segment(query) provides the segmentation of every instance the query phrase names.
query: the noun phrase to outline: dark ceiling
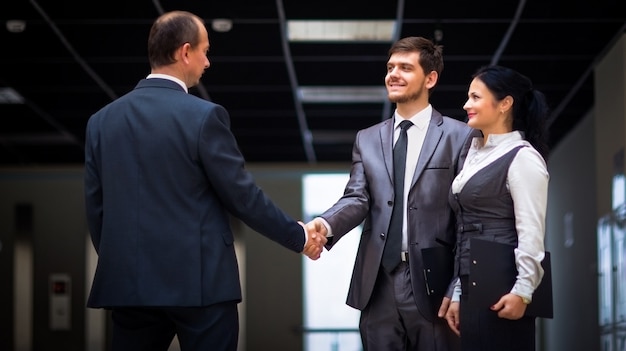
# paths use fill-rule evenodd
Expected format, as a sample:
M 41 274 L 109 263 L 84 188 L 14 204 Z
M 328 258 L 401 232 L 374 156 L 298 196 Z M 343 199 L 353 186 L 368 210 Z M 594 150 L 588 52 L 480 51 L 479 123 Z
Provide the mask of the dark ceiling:
M 163 11 L 188 10 L 205 19 L 209 28 L 211 68 L 203 76 L 201 85 L 190 92 L 225 106 L 231 115 L 232 129 L 248 162 L 350 162 L 353 138 L 357 130 L 391 117 L 393 106 L 388 103 L 317 104 L 303 103 L 294 92 L 297 86 L 382 86 L 389 43 L 287 43 L 284 39 L 285 21 L 295 19 L 396 19 L 400 25 L 399 37 L 422 36 L 433 38 L 436 30 L 443 34 L 440 42 L 444 47 L 445 68 L 431 100 L 434 107 L 443 113 L 461 120 L 465 118 L 462 108 L 471 74 L 481 65 L 497 63 L 514 68 L 528 75 L 547 96 L 552 112 L 549 122 L 552 146 L 556 145 L 594 104 L 593 71 L 595 63 L 624 33 L 626 16 L 622 0 L 573 1 L 569 0 L 537 0 L 521 1 L 485 0 L 477 2 L 444 0 L 434 1 L 366 0 L 250 0 L 208 1 L 169 0 L 51 1 L 3 0 L 0 5 L 0 45 L 0 88 L 9 87 L 23 97 L 22 104 L 0 103 L 0 166 L 83 164 L 84 127 L 90 115 L 109 102 L 131 90 L 139 80 L 149 73 L 146 51 L 148 31 L 154 19 Z M 232 30 L 222 33 L 211 30 L 211 21 L 217 17 L 233 20 Z M 22 33 L 9 33 L 5 24 L 11 20 L 25 20 L 26 26 Z

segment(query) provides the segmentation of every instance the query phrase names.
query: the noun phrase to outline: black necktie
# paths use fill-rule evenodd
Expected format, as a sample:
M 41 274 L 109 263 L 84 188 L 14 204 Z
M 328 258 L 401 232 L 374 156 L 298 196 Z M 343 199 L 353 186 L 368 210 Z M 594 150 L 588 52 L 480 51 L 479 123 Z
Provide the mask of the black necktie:
M 407 145 L 407 130 L 414 124 L 406 119 L 400 123 L 400 135 L 394 147 L 393 152 L 394 180 L 394 201 L 391 218 L 382 260 L 383 267 L 389 272 L 393 271 L 400 262 L 401 256 L 402 233 L 404 205 L 404 183 L 406 163 Z

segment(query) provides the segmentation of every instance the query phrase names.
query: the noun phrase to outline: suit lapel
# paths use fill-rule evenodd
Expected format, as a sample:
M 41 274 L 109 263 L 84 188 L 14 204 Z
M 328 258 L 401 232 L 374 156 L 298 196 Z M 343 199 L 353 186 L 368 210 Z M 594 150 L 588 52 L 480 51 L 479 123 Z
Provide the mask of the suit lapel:
M 443 120 L 442 115 L 433 109 L 433 113 L 428 127 L 419 157 L 411 184 L 411 188 L 413 187 L 421 175 L 429 161 L 433 155 L 443 134 L 443 131 L 441 127 Z
M 394 121 L 393 117 L 392 117 L 382 124 L 380 130 L 379 130 L 384 161 L 388 174 L 391 184 L 393 184 L 393 131 Z

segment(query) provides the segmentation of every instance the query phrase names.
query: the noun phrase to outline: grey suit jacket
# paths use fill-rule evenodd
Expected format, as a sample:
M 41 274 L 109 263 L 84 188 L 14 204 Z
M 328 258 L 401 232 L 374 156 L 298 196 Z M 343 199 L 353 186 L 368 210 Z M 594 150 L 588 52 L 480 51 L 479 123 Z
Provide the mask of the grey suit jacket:
M 380 265 L 392 211 L 394 195 L 393 178 L 393 117 L 378 124 L 358 132 L 353 149 L 351 174 L 343 196 L 329 209 L 321 215 L 331 226 L 333 234 L 326 246 L 329 250 L 344 235 L 364 221 L 363 228 L 346 304 L 361 310 L 366 307 L 373 291 Z M 431 297 L 427 294 L 424 281 L 421 249 L 447 244 L 452 249 L 455 243 L 455 231 L 454 216 L 448 202 L 448 194 L 451 183 L 462 166 L 472 138 L 479 135 L 479 131 L 471 129 L 463 122 L 443 116 L 434 109 L 409 192 L 407 205 L 408 217 L 408 235 L 411 278 L 416 304 L 423 315 L 430 319 L 434 318 L 442 296 Z

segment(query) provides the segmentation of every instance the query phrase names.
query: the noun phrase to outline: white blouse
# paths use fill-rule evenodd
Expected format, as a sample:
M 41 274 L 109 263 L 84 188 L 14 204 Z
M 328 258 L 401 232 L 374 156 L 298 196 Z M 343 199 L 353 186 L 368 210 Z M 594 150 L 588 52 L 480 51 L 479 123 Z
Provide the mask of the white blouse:
M 519 131 L 515 131 L 505 134 L 489 135 L 486 144 L 481 136 L 473 140 L 462 170 L 453 181 L 452 188 L 452 193 L 459 193 L 470 178 L 480 170 L 487 166 L 517 146 L 522 145 L 531 146 L 520 149 L 510 166 L 507 177 L 507 187 L 512 195 L 518 238 L 518 246 L 515 250 L 515 256 L 518 273 L 516 283 L 510 292 L 531 300 L 532 294 L 539 284 L 544 274 L 541 264 L 545 254 L 544 241 L 549 175 L 546 164 L 542 156 L 524 139 Z M 455 291 L 453 300 L 457 300 L 459 291 Z

